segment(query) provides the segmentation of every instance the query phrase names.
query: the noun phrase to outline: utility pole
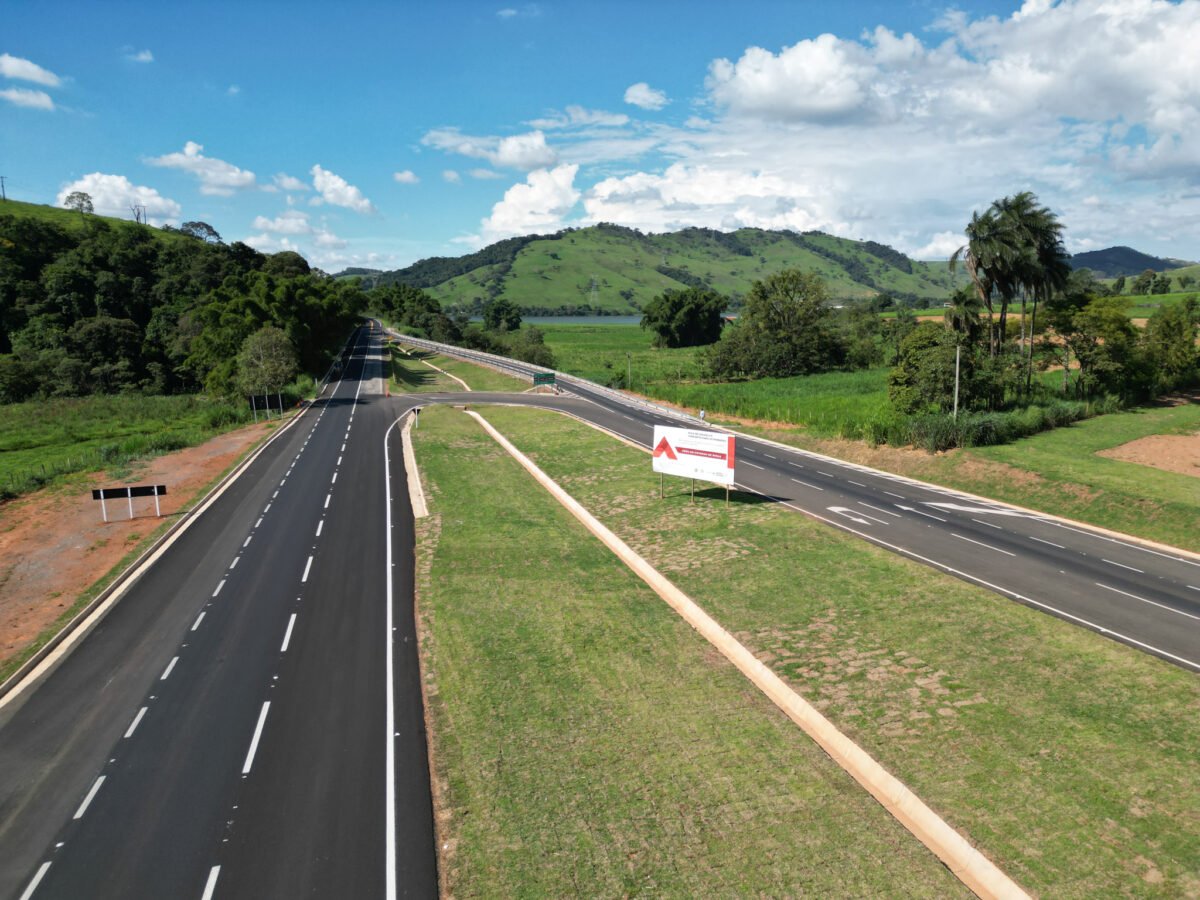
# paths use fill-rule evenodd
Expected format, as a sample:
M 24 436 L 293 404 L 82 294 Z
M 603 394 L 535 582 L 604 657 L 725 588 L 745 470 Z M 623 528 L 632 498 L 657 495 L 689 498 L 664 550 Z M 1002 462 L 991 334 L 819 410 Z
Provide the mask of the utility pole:
M 955 375 L 954 397 L 953 418 L 956 422 L 957 416 L 959 401 L 959 388 L 960 368 L 961 344 L 956 344 Z
M 631 368 L 631 353 L 627 351 L 627 382 L 626 386 L 627 390 L 632 391 Z
M 6 193 L 5 186 L 6 176 L 0 175 L 0 200 L 6 201 Z

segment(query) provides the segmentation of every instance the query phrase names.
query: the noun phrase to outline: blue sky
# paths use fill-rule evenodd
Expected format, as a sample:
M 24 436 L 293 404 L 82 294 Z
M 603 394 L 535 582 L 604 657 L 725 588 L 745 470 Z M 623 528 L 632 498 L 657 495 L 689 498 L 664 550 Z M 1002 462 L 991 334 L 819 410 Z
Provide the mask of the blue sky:
M 91 193 L 99 211 L 128 217 L 130 203 L 143 203 L 153 223 L 205 220 L 229 240 L 244 240 L 266 251 L 293 247 L 330 272 L 354 264 L 393 269 L 429 255 L 458 255 L 505 236 L 610 221 L 655 232 L 697 226 L 813 229 L 887 243 L 921 258 L 943 258 L 957 245 L 970 213 L 1002 195 L 1031 189 L 1061 216 L 1073 252 L 1124 243 L 1160 255 L 1200 258 L 1200 2 L 1193 0 L 974 2 L 632 2 L 592 2 L 486 3 L 16 3 L 7 8 L 0 48 L 0 167 L 10 198 L 53 204 L 74 188 Z

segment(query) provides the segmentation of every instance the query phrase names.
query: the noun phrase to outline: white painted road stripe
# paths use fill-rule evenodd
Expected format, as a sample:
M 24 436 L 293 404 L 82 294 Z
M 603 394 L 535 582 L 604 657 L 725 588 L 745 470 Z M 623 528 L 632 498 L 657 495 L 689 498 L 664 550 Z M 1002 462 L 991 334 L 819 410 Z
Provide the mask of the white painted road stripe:
M 1188 584 L 1186 587 L 1192 590 L 1199 591 L 1200 591 L 1200 587 Z
M 256 529 L 260 527 L 263 520 L 263 517 L 260 516 L 258 520 L 256 522 L 254 527 Z
M 1067 549 L 1062 545 L 1056 543 L 1033 536 L 1029 536 L 1033 540 L 1054 547 L 1058 549 Z
M 744 461 L 746 465 L 747 465 L 760 470 L 765 470 L 763 466 L 760 466 L 750 462 Z
M 318 524 L 315 535 L 316 537 L 320 537 L 323 528 L 323 524 L 324 520 L 322 518 Z
M 1111 565 L 1115 566 L 1135 572 L 1139 574 L 1145 574 L 1145 571 L 1123 564 L 1104 558 L 1102 558 L 1102 561 Z
M 343 456 L 339 455 L 338 460 L 336 464 L 339 468 L 342 463 Z
M 1138 596 L 1112 587 L 1101 583 L 1095 583 L 1097 586 L 1122 595 L 1163 609 L 1194 620 L 1200 620 L 1200 616 L 1179 610 L 1167 605 Z
M 201 623 L 205 615 L 205 611 L 202 610 L 197 617 L 193 625 L 190 630 L 193 632 L 197 630 Z
M 131 738 L 148 709 L 148 707 L 142 707 L 138 712 L 124 735 L 125 739 Z
M 261 710 L 249 750 L 242 769 L 242 775 L 248 774 L 251 769 L 261 735 L 269 709 L 270 701 L 265 701 Z
M 823 492 L 825 490 L 818 486 L 799 479 L 793 478 L 789 479 L 794 482 L 813 489 L 819 491 Z
M 212 867 L 209 873 L 201 900 L 212 900 L 220 869 L 220 865 Z
M 877 507 L 864 501 L 859 501 L 859 505 L 889 515 L 902 518 L 902 515 L 888 510 Z
M 281 648 L 280 652 L 286 652 L 288 648 L 293 629 L 296 619 L 296 613 L 292 613 L 290 617 Z
M 866 488 L 868 485 L 853 480 L 847 479 L 849 483 L 857 486 Z
M 1003 530 L 1001 526 L 996 525 L 996 524 L 972 518 L 971 521 L 995 529 L 999 530 Z
M 311 554 L 308 558 L 302 577 L 302 583 L 306 583 L 311 567 L 313 561 L 313 557 Z
M 804 468 L 804 466 L 798 463 L 792 461 L 788 461 L 788 464 L 799 468 Z
M 335 471 L 332 477 L 331 482 L 332 483 L 336 483 L 338 473 Z
M 80 819 L 85 813 L 87 809 L 105 780 L 106 776 L 99 776 L 73 816 L 74 821 Z
M 240 560 L 240 556 L 234 558 L 228 568 L 231 572 L 235 568 Z
M 884 490 L 883 493 L 887 494 L 894 497 L 901 499 L 907 499 L 902 495 L 888 491 Z
M 952 536 L 961 540 L 972 543 L 990 550 L 1004 554 L 1014 558 L 1016 554 L 993 546 L 988 544 L 965 537 L 956 533 L 951 533 Z
M 217 586 L 214 591 L 212 595 L 214 598 L 219 595 L 225 583 L 225 579 L 222 579 Z
M 178 661 L 179 657 L 177 655 L 169 662 L 160 678 L 160 681 L 167 679 L 173 670 Z
M 327 509 L 330 503 L 331 498 L 332 494 L 328 493 L 323 508 Z
M 40 867 L 28 886 L 19 899 L 20 900 L 30 900 L 51 865 L 51 861 L 46 861 Z
M 249 547 L 248 546 L 252 539 L 253 535 L 249 535 L 246 539 L 243 544 L 243 549 L 247 547 Z

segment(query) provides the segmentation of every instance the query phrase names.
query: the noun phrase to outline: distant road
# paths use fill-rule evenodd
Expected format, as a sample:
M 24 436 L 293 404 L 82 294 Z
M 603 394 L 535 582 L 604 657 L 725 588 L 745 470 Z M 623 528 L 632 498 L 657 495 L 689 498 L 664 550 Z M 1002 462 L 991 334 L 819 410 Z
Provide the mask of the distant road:
M 887 549 L 1138 648 L 1191 671 L 1200 672 L 1200 560 L 1169 549 L 1157 549 L 1081 525 L 1069 524 L 869 468 L 739 435 L 737 455 L 737 486 L 767 497 Z M 560 373 L 559 384 L 572 396 L 519 401 L 563 409 L 649 449 L 655 424 L 710 429 L 699 420 Z M 489 363 L 525 377 L 548 369 L 408 337 L 403 340 L 451 356 Z M 513 402 L 512 397 L 472 393 L 471 403 Z M 447 401 L 442 395 L 425 402 Z
M 0 710 L 0 896 L 50 898 L 248 898 L 437 896 L 437 879 L 424 726 L 412 609 L 412 525 L 400 452 L 390 464 L 396 492 L 389 535 L 384 435 L 399 449 L 392 424 L 405 406 L 380 395 L 378 340 L 362 329 L 342 377 L 195 523 L 42 685 Z M 389 609 L 388 560 L 394 560 L 395 605 Z

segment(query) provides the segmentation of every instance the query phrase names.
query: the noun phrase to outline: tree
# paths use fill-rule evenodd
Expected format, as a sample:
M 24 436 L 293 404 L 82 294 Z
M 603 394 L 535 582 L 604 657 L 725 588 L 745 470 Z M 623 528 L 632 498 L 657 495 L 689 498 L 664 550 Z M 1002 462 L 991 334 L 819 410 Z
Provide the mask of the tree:
M 273 326 L 265 326 L 246 338 L 237 357 L 237 384 L 245 395 L 267 394 L 278 392 L 295 376 L 298 367 L 295 348 L 285 332 Z
M 652 299 L 644 309 L 640 327 L 655 332 L 654 347 L 689 347 L 711 344 L 719 340 L 724 323 L 723 312 L 727 304 L 727 299 L 714 291 L 698 288 L 690 288 L 683 290 L 668 290 Z
M 890 401 L 899 412 L 910 415 L 935 409 L 945 412 L 952 408 L 954 396 L 956 341 L 954 333 L 937 323 L 923 321 L 901 342 L 896 365 L 888 376 L 888 392 Z M 963 362 L 970 361 L 970 353 L 963 355 Z
M 202 221 L 191 221 L 183 223 L 178 230 L 186 235 L 211 243 L 219 244 L 223 242 L 218 232 L 210 225 Z
M 1192 286 L 1196 284 L 1196 278 L 1189 274 L 1184 274 L 1177 277 L 1178 284 L 1181 291 L 1186 291 L 1190 290 Z
M 94 213 L 94 206 L 92 198 L 88 193 L 81 191 L 72 191 L 64 200 L 63 204 L 65 208 L 77 211 L 83 214 L 90 214 Z
M 1200 375 L 1200 351 L 1197 347 L 1197 315 L 1200 311 L 1195 296 L 1191 295 L 1179 303 L 1159 308 L 1148 319 L 1142 338 L 1151 370 L 1155 373 L 1155 392 L 1161 393 L 1194 383 Z
M 520 328 L 522 319 L 520 310 L 505 297 L 497 297 L 487 302 L 483 307 L 483 318 L 485 327 L 489 330 L 499 332 L 515 331 Z
M 1126 283 L 1126 276 L 1121 274 L 1114 282 L 1112 288 L 1113 295 L 1120 295 L 1124 292 Z
M 1151 293 L 1157 295 L 1169 293 L 1171 286 L 1171 277 L 1165 273 L 1160 273 L 1153 281 L 1151 288 Z
M 1139 275 L 1133 281 L 1129 292 L 1134 295 L 1144 295 L 1150 293 L 1156 274 L 1154 270 L 1146 269 Z

